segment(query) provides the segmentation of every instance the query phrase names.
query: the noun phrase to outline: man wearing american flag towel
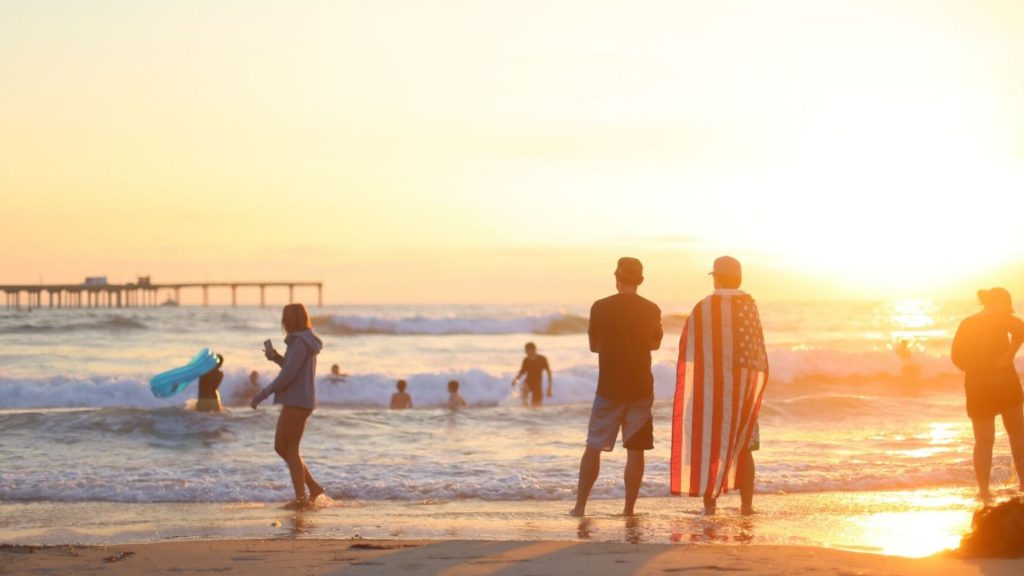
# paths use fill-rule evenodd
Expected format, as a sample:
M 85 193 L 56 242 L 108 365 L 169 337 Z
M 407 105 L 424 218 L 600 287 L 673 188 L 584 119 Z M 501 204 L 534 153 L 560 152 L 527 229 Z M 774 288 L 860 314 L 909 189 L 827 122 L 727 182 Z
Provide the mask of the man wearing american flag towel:
M 739 289 L 742 279 L 741 265 L 735 258 L 724 256 L 715 260 L 713 273 L 715 291 L 695 306 L 682 333 L 677 371 L 677 385 L 674 399 L 670 488 L 673 495 L 703 496 L 706 514 L 715 514 L 717 496 L 738 486 L 741 494 L 741 514 L 753 514 L 754 463 L 751 451 L 759 449 L 757 418 L 768 375 L 768 364 L 762 328 L 756 303 L 750 295 Z

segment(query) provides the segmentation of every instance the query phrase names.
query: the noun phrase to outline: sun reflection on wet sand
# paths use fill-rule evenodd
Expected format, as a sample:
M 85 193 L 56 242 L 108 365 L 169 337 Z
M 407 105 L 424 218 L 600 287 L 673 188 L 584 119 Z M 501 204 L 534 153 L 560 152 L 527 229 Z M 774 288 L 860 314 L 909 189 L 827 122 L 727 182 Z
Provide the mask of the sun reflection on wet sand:
M 5 503 L 3 511 L 21 519 L 18 526 L 0 526 L 7 540 L 17 543 L 52 543 L 56 542 L 107 543 L 148 541 L 172 538 L 364 538 L 599 541 L 644 543 L 673 542 L 683 545 L 783 545 L 816 546 L 907 557 L 925 556 L 958 546 L 961 536 L 968 532 L 975 504 L 971 487 L 901 491 L 758 494 L 755 498 L 756 515 L 743 517 L 737 512 L 738 496 L 723 495 L 717 516 L 702 516 L 700 499 L 660 497 L 641 498 L 638 517 L 621 516 L 621 500 L 594 500 L 588 506 L 588 516 L 582 519 L 569 516 L 564 501 L 446 501 L 427 506 L 417 503 L 364 501 L 354 505 L 317 509 L 297 514 L 265 506 L 156 504 L 130 505 L 101 503 L 62 505 Z M 67 529 L 67 514 L 91 519 Z M 1000 500 L 1010 492 L 996 489 Z
M 945 550 L 957 548 L 964 533 L 969 532 L 974 503 L 958 493 L 917 492 L 880 493 L 876 495 L 876 503 L 881 511 L 855 516 L 849 519 L 850 530 L 844 537 L 859 544 L 856 548 L 862 548 L 888 555 L 911 557 L 922 557 L 932 555 Z M 840 544 L 836 547 L 847 547 Z
M 879 549 L 882 554 L 909 557 L 923 557 L 957 547 L 964 532 L 969 528 L 971 512 L 946 510 L 944 511 L 926 511 L 881 513 L 863 517 L 853 521 L 863 532 L 860 539 L 866 547 Z

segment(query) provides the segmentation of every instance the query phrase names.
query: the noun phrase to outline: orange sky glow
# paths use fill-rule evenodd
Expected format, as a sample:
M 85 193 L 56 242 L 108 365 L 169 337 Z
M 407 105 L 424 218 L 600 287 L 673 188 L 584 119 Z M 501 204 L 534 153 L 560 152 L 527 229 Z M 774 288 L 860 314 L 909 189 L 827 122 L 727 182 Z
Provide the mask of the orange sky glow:
M 648 268 L 643 292 L 665 303 L 690 304 L 711 288 L 706 274 L 714 257 L 729 252 L 746 264 L 746 287 L 762 300 L 921 298 L 971 298 L 976 288 L 999 284 L 1024 295 L 1024 6 L 1015 1 L 803 1 L 711 3 L 690 1 L 328 2 L 222 1 L 72 3 L 38 0 L 0 3 L 0 241 L 5 248 L 0 283 L 78 282 L 88 275 L 106 275 L 116 283 L 149 273 L 156 281 L 323 280 L 326 303 L 578 303 L 610 293 L 616 257 L 639 256 Z

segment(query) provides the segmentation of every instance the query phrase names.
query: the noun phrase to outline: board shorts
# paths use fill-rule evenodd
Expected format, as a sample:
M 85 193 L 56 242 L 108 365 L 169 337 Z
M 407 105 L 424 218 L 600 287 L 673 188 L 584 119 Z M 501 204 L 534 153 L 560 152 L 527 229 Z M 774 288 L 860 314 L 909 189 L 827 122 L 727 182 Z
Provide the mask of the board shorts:
M 969 385 L 965 385 L 967 415 L 972 419 L 990 419 L 1009 411 L 1018 409 L 1024 402 L 1024 394 L 1017 379 L 1011 380 L 998 380 L 981 384 L 974 382 Z
M 586 447 L 606 451 L 612 451 L 621 428 L 623 437 L 622 446 L 628 450 L 653 450 L 653 419 L 652 408 L 654 399 L 652 395 L 644 398 L 633 400 L 610 400 L 599 396 L 595 396 L 588 428 Z

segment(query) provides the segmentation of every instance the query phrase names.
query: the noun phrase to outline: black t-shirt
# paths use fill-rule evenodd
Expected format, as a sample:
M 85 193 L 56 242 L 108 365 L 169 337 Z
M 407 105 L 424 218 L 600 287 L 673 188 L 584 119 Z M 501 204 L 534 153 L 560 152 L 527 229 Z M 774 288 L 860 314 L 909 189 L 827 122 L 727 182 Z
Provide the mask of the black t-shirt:
M 653 376 L 651 372 L 651 350 L 659 349 L 663 333 L 661 322 L 661 312 L 658 306 L 639 295 L 626 293 L 611 296 L 595 302 L 591 308 L 589 331 L 591 342 L 599 355 L 599 375 L 597 395 L 610 400 L 631 400 L 647 397 L 653 393 Z
M 543 372 L 550 369 L 546 357 L 542 355 L 535 355 L 533 359 L 528 356 L 523 359 L 522 365 L 519 374 L 526 374 L 525 383 L 541 383 Z

